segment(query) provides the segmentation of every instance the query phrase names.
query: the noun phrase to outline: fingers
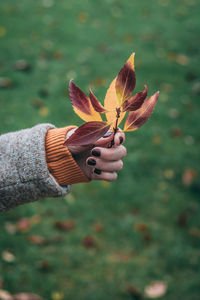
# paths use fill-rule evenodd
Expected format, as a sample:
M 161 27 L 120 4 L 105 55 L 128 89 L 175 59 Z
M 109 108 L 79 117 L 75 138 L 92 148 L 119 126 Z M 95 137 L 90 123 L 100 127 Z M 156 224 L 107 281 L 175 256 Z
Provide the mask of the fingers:
M 114 161 L 107 161 L 97 158 L 89 157 L 86 162 L 87 164 L 93 168 L 95 167 L 95 169 L 100 170 L 106 172 L 114 172 L 122 170 L 123 166 L 123 164 L 122 160 Z
M 100 157 L 102 160 L 111 161 L 116 161 L 121 159 L 125 157 L 127 153 L 126 148 L 122 145 L 119 146 L 110 148 L 96 147 L 92 149 L 91 154 L 96 157 Z
M 101 172 L 100 174 L 96 174 L 94 171 L 91 176 L 91 179 L 94 180 L 104 180 L 110 182 L 114 181 L 116 180 L 118 176 L 116 172 Z
M 126 148 L 122 145 L 118 145 L 120 146 L 115 146 L 111 148 L 96 147 L 92 149 L 91 154 L 86 161 L 87 166 L 90 168 L 90 178 L 94 180 L 98 180 L 113 181 L 117 179 L 117 174 L 116 172 L 120 171 L 123 167 L 123 165 L 122 158 L 126 156 Z M 119 144 L 121 142 L 119 138 L 124 136 L 118 135 L 117 139 L 118 139 Z

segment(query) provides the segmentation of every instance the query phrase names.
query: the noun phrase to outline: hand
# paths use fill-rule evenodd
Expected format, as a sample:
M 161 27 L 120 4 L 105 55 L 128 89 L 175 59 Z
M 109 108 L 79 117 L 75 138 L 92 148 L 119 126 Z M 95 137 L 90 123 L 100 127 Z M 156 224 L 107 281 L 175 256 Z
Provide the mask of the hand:
M 123 164 L 122 160 L 126 155 L 126 148 L 122 144 L 125 140 L 125 134 L 121 132 L 117 132 L 114 139 L 114 145 L 112 148 L 108 148 L 113 138 L 113 133 L 110 132 L 110 136 L 106 137 L 103 137 L 96 141 L 94 145 L 82 146 L 68 146 L 69 151 L 71 152 L 75 160 L 82 170 L 87 177 L 92 180 L 98 180 L 113 181 L 117 179 L 117 171 L 119 171 L 123 168 Z M 68 132 L 67 137 L 68 139 L 76 129 L 72 129 L 72 130 Z

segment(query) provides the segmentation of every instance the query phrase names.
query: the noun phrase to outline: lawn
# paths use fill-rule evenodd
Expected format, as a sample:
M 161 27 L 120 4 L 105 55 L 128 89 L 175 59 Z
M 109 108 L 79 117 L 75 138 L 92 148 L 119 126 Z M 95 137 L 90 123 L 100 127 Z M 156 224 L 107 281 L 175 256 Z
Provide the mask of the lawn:
M 147 123 L 137 131 L 126 135 L 127 156 L 124 160 L 124 168 L 119 174 L 118 180 L 114 183 L 98 182 L 74 185 L 71 193 L 63 198 L 42 199 L 34 203 L 22 206 L 0 215 L 0 288 L 13 294 L 24 292 L 37 294 L 46 300 L 111 300 L 129 300 L 148 299 L 149 295 L 147 287 L 158 281 L 167 290 L 162 292 L 161 300 L 200 300 L 200 124 L 199 120 L 200 78 L 199 62 L 200 58 L 200 0 L 151 0 L 147 1 L 127 0 L 78 1 L 66 0 L 19 1 L 1 0 L 0 8 L 0 134 L 34 126 L 39 123 L 53 123 L 57 128 L 72 124 L 80 125 L 82 121 L 73 113 L 67 89 L 69 80 L 73 78 L 75 83 L 87 94 L 89 84 L 99 99 L 103 101 L 108 86 L 133 51 L 135 52 L 137 84 L 136 91 L 143 89 L 144 83 L 148 85 L 150 94 L 160 91 L 160 96 L 156 109 Z M 62 221 L 67 221 L 63 230 Z

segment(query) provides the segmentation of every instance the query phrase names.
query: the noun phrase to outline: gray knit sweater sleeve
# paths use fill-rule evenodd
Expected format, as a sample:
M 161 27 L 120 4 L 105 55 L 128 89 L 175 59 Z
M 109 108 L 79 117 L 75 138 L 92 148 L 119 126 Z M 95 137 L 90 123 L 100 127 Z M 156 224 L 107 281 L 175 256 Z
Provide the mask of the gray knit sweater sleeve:
M 50 124 L 41 124 L 32 128 L 6 134 L 0 135 L 0 212 L 8 210 L 18 205 L 38 200 L 39 198 L 50 197 L 56 197 L 66 195 L 70 190 L 72 186 L 61 187 L 49 172 L 47 166 L 45 154 L 45 137 L 48 130 L 55 127 Z

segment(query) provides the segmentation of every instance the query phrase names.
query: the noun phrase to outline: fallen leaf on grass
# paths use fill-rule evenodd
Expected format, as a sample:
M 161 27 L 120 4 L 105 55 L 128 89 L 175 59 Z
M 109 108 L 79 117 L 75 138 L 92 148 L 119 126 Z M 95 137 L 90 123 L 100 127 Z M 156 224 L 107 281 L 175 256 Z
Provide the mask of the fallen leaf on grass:
M 19 60 L 15 62 L 14 67 L 15 70 L 20 71 L 28 72 L 32 70 L 32 66 L 25 60 Z
M 148 230 L 148 225 L 147 225 L 143 223 L 139 223 L 134 225 L 135 230 L 143 232 Z
M 75 224 L 73 220 L 68 220 L 66 221 L 56 221 L 55 223 L 55 227 L 60 230 L 67 231 L 68 231 L 72 230 L 75 226 Z
M 14 262 L 16 258 L 15 258 L 14 254 L 10 253 L 12 252 L 7 251 L 3 251 L 2 254 L 2 259 L 5 261 L 11 263 L 9 262 Z
M 39 110 L 39 114 L 44 117 L 48 116 L 49 114 L 49 108 L 44 106 L 45 107 L 41 107 Z
M 99 233 L 104 231 L 104 226 L 100 223 L 98 222 L 94 224 L 93 227 L 94 231 L 98 232 Z
M 6 88 L 4 89 L 9 88 L 13 87 L 13 82 L 10 78 L 4 77 L 0 77 L 0 88 L 3 88 L 1 89 Z
M 61 292 L 53 292 L 51 295 L 52 300 L 60 300 L 64 299 L 64 294 Z
M 29 241 L 33 244 L 40 245 L 44 245 L 45 241 L 45 240 L 42 236 L 36 235 L 30 235 L 28 239 L 29 239 Z
M 15 234 L 16 232 L 16 225 L 10 222 L 6 222 L 5 224 L 5 228 L 7 232 L 7 233 L 11 234 Z
M 190 227 L 189 233 L 190 235 L 199 239 L 200 239 L 200 229 L 193 227 L 191 229 Z
M 89 236 L 85 236 L 82 241 L 83 246 L 86 248 L 95 248 L 97 246 L 97 242 L 95 238 L 93 236 L 87 235 Z
M 17 231 L 22 232 L 26 232 L 30 229 L 31 225 L 31 223 L 30 219 L 24 218 L 23 218 L 19 220 L 16 225 L 17 229 Z
M 167 290 L 167 285 L 166 283 L 161 281 L 156 281 L 158 282 L 154 282 L 150 285 L 145 288 L 145 293 L 146 297 L 151 298 L 157 298 L 161 297 L 165 295 Z
M 195 170 L 191 168 L 187 169 L 186 169 L 183 174 L 182 177 L 182 182 L 184 186 L 189 186 L 194 180 L 197 175 L 197 174 L 196 170 Z

